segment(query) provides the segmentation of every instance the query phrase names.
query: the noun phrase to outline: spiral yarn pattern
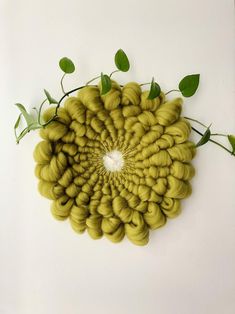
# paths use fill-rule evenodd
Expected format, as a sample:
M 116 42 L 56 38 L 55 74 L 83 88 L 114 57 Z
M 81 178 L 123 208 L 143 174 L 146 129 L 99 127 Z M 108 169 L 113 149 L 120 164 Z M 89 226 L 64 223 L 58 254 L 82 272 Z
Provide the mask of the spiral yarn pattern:
M 63 106 L 59 108 L 57 119 L 39 132 L 43 140 L 37 144 L 34 153 L 36 164 L 35 174 L 39 179 L 39 190 L 42 195 L 52 200 L 51 212 L 56 219 L 63 220 L 69 217 L 73 229 L 78 233 L 82 233 L 86 230 L 93 239 L 98 239 L 104 235 L 113 242 L 120 242 L 125 236 L 136 245 L 147 245 L 149 238 L 149 231 L 163 226 L 168 218 L 172 218 L 180 214 L 180 200 L 190 195 L 191 189 L 189 181 L 194 176 L 194 169 L 190 162 L 195 155 L 196 149 L 194 143 L 188 140 L 191 130 L 190 123 L 181 117 L 182 99 L 166 100 L 163 92 L 158 98 L 151 100 L 147 99 L 149 91 L 142 91 L 140 85 L 134 82 L 129 83 L 122 87 L 112 80 L 112 88 L 107 94 L 101 95 L 100 86 L 86 86 L 79 91 L 76 97 L 68 97 Z M 104 155 L 113 150 L 121 151 L 124 162 L 120 171 L 109 171 L 105 168 L 103 160 Z M 45 121 L 49 120 L 55 112 L 55 108 L 50 108 L 43 113 Z

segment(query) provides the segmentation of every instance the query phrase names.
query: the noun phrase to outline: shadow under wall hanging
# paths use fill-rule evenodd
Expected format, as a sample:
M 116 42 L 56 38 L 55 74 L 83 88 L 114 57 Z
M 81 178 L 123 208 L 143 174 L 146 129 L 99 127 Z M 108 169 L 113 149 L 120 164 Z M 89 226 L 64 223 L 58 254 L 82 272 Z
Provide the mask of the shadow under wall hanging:
M 119 242 L 126 236 L 135 245 L 144 245 L 148 243 L 150 230 L 154 230 L 164 225 L 168 218 L 176 217 L 181 211 L 180 201 L 191 194 L 190 181 L 195 172 L 191 162 L 198 147 L 210 141 L 220 146 L 233 155 L 235 154 L 235 137 L 231 135 L 212 133 L 210 128 L 195 119 L 181 116 L 183 99 L 179 97 L 168 99 L 168 94 L 172 92 L 179 93 L 185 97 L 191 97 L 196 91 L 199 84 L 199 74 L 188 75 L 181 80 L 177 89 L 164 93 L 154 78 L 149 83 L 139 84 L 131 81 L 123 86 L 112 80 L 112 75 L 117 71 L 127 72 L 130 67 L 128 58 L 123 50 L 119 49 L 115 55 L 116 70 L 109 75 L 103 73 L 86 84 L 68 92 L 64 90 L 63 80 L 66 74 L 73 73 L 76 67 L 69 58 L 62 58 L 59 63 L 61 70 L 65 73 L 60 81 L 63 95 L 58 102 L 45 90 L 45 98 L 40 106 L 33 113 L 28 113 L 22 104 L 16 104 L 21 113 L 15 124 L 15 135 L 18 143 L 30 130 L 40 129 L 41 140 L 37 145 L 34 152 L 36 167 L 35 173 L 39 181 L 39 190 L 42 195 L 52 200 L 51 211 L 54 217 L 59 220 L 69 219 L 74 230 L 79 233 L 86 231 L 94 239 L 100 239 L 103 235 L 113 242 Z M 231 150 L 211 138 L 218 135 L 227 137 Z M 189 140 L 192 129 L 202 137 L 197 144 Z M 20 125 L 22 115 L 28 124 L 17 136 L 16 131 Z M 190 122 L 198 124 L 206 130 L 202 132 L 191 126 Z M 46 102 L 51 106 L 42 113 L 42 107 Z M 100 81 L 97 85 L 91 84 L 96 79 Z M 145 85 L 150 85 L 149 89 L 145 90 Z

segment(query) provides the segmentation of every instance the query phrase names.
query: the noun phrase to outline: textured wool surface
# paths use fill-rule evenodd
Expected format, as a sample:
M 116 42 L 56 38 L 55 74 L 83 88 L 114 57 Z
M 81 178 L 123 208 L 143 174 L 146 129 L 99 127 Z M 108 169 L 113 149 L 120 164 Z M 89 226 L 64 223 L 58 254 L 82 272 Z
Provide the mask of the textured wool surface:
M 78 233 L 82 233 L 86 230 L 93 239 L 99 239 L 104 235 L 113 242 L 120 242 L 126 235 L 130 241 L 137 245 L 144 245 L 148 243 L 150 230 L 156 229 L 164 225 L 168 218 L 173 218 L 181 212 L 180 200 L 190 195 L 191 189 L 189 181 L 194 176 L 194 169 L 190 162 L 196 154 L 195 144 L 188 140 L 191 130 L 190 123 L 181 117 L 182 99 L 178 98 L 168 101 L 163 93 L 157 98 L 153 100 L 147 100 L 149 91 L 142 91 L 139 84 L 131 82 L 122 87 L 112 80 L 112 88 L 106 95 L 101 95 L 100 86 L 88 86 L 83 88 L 78 92 L 77 97 L 68 97 L 63 107 L 59 108 L 58 117 L 44 129 L 40 130 L 40 135 L 43 139 L 35 148 L 34 157 L 37 164 L 35 171 L 36 175 L 39 179 L 39 190 L 42 195 L 52 200 L 51 210 L 53 215 L 56 219 L 63 220 L 69 217 L 73 229 Z M 122 153 L 123 163 L 121 169 L 116 171 L 108 171 L 104 164 L 105 157 L 113 151 Z M 55 108 L 50 108 L 43 113 L 45 121 L 49 120 L 55 112 Z

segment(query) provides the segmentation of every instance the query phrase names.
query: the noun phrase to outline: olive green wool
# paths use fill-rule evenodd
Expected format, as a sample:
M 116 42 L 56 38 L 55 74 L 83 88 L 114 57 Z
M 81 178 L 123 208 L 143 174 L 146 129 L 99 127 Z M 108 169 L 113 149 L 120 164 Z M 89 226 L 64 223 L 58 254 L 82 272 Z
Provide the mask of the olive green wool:
M 182 98 L 167 101 L 163 93 L 157 98 L 153 100 L 147 100 L 149 91 L 141 91 L 141 87 L 137 83 L 131 82 L 121 88 L 117 83 L 113 81 L 111 90 L 106 95 L 101 95 L 100 87 L 88 86 L 81 89 L 76 97 L 68 97 L 64 104 L 58 111 L 58 118 L 39 132 L 43 140 L 35 148 L 34 157 L 37 164 L 35 172 L 39 180 L 39 190 L 42 195 L 52 200 L 51 212 L 56 219 L 63 220 L 69 217 L 73 229 L 78 233 L 82 233 L 86 230 L 93 239 L 98 239 L 104 235 L 113 242 L 120 242 L 125 236 L 136 245 L 147 245 L 149 238 L 149 230 L 154 230 L 164 225 L 168 217 L 172 218 L 180 214 L 180 200 L 190 195 L 191 189 L 189 181 L 194 176 L 194 169 L 190 162 L 195 155 L 196 149 L 194 143 L 187 141 L 191 131 L 190 123 L 181 117 Z M 121 152 L 124 160 L 123 166 L 120 171 L 108 171 L 104 166 L 103 158 L 106 153 L 115 150 Z M 45 122 L 49 120 L 55 112 L 55 108 L 49 108 L 44 115 Z

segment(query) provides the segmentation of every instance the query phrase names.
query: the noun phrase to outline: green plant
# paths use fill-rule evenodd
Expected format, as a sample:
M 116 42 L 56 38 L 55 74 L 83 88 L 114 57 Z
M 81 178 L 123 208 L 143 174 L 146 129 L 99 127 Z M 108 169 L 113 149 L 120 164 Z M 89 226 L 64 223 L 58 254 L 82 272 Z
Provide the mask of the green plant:
M 125 52 L 120 48 L 116 53 L 114 59 L 116 69 L 108 75 L 101 72 L 101 74 L 88 81 L 84 86 L 80 86 L 67 92 L 64 89 L 63 81 L 66 75 L 75 72 L 75 66 L 73 61 L 66 57 L 62 58 L 59 62 L 60 68 L 63 72 L 60 83 L 63 94 L 59 101 L 55 100 L 48 91 L 44 89 L 45 96 L 38 109 L 34 108 L 36 115 L 30 114 L 21 103 L 15 104 L 20 111 L 20 115 L 18 117 L 14 126 L 14 130 L 17 144 L 28 133 L 33 130 L 44 128 L 50 123 L 57 118 L 58 109 L 65 98 L 74 92 L 90 84 L 99 78 L 101 82 L 101 94 L 105 94 L 109 92 L 111 88 L 111 78 L 114 73 L 120 72 L 127 72 L 130 68 L 129 60 Z M 199 125 L 206 130 L 202 132 L 192 126 L 192 130 L 199 134 L 201 138 L 196 145 L 198 147 L 210 142 L 211 142 L 219 146 L 234 156 L 235 156 L 235 136 L 230 134 L 211 133 L 211 125 L 207 126 L 196 119 L 188 117 L 183 117 L 186 119 Z M 192 74 L 184 77 L 178 84 L 178 89 L 173 89 L 165 93 L 165 95 L 174 92 L 180 93 L 185 97 L 190 97 L 194 95 L 198 88 L 200 79 L 200 74 Z M 140 84 L 141 86 L 146 85 L 150 85 L 150 89 L 148 97 L 149 99 L 153 99 L 159 96 L 161 92 L 160 86 L 153 77 L 151 81 L 146 83 Z M 56 105 L 54 116 L 47 122 L 43 121 L 42 114 L 42 108 L 46 103 L 50 105 Z M 226 137 L 230 146 L 230 149 L 213 139 L 218 136 Z M 23 117 L 27 125 L 18 135 L 17 133 L 22 117 Z

